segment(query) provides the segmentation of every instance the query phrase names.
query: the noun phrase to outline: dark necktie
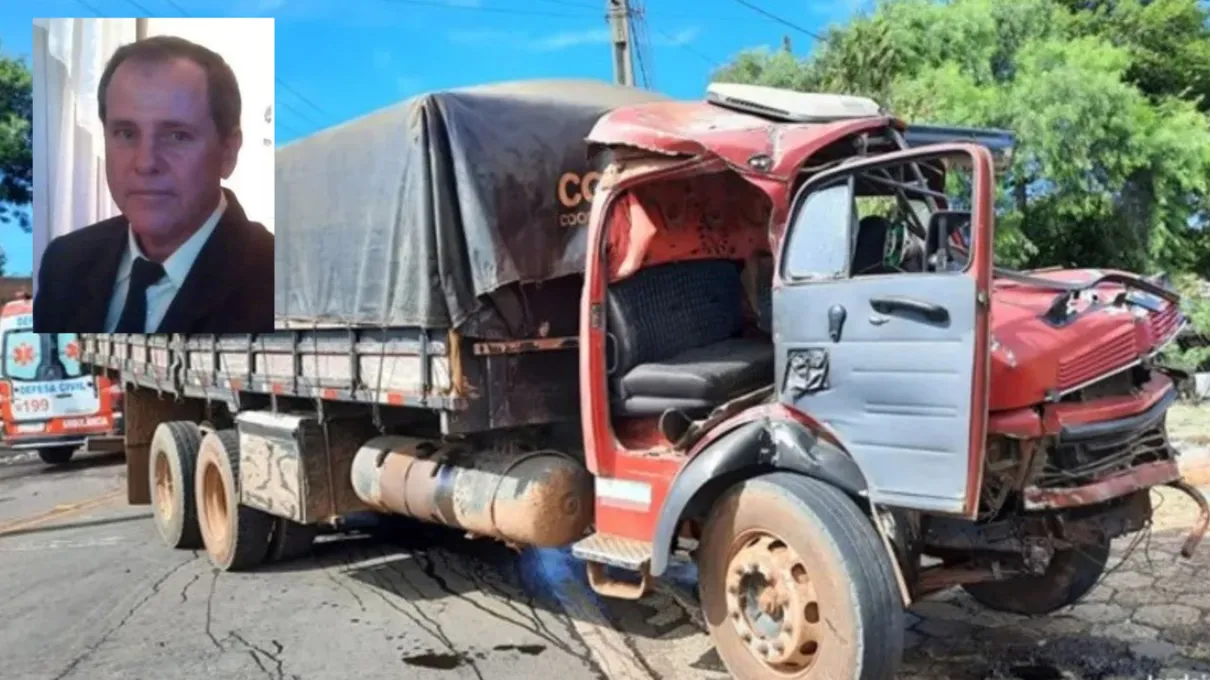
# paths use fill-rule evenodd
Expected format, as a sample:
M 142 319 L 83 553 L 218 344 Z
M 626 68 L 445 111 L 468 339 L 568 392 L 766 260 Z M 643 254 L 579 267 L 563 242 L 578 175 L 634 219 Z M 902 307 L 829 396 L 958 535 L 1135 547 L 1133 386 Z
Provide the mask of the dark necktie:
M 147 306 L 146 294 L 149 287 L 163 278 L 167 274 L 160 264 L 139 257 L 134 260 L 131 273 L 129 287 L 123 309 L 114 333 L 145 333 Z

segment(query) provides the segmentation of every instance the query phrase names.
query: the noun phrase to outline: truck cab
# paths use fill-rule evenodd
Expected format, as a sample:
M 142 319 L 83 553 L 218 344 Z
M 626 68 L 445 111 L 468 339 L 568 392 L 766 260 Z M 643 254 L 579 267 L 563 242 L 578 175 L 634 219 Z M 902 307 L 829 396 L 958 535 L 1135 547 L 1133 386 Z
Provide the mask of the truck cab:
M 656 103 L 623 109 L 603 117 L 588 139 L 615 154 L 594 194 L 581 317 L 581 398 L 587 463 L 596 477 L 596 535 L 576 545 L 598 589 L 617 593 L 626 587 L 591 565 L 627 566 L 645 579 L 662 575 L 679 548 L 698 563 L 703 610 L 724 662 L 736 676 L 884 677 L 883 659 L 897 658 L 903 626 L 887 599 L 895 592 L 907 602 L 958 584 L 988 608 L 1040 615 L 1079 601 L 1101 577 L 1113 538 L 1144 528 L 1151 514 L 1148 488 L 1166 483 L 1192 495 L 1204 517 L 1185 549 L 1194 549 L 1209 513 L 1200 494 L 1183 484 L 1163 419 L 1177 392 L 1156 357 L 1183 324 L 1176 294 L 1154 279 L 1106 270 L 1013 272 L 994 264 L 997 146 L 1004 157 L 1003 132 L 909 126 L 869 99 L 719 83 L 704 103 Z M 854 635 L 863 637 L 860 654 L 845 648 Z

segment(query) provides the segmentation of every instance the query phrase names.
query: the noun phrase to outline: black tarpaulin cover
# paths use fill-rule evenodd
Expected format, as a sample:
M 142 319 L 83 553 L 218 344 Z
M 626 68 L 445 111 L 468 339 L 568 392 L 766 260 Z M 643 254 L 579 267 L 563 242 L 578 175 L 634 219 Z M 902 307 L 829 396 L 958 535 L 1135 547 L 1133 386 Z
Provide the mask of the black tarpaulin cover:
M 459 328 L 474 315 L 477 325 L 492 326 L 480 297 L 512 283 L 542 281 L 583 272 L 584 229 L 590 202 L 581 200 L 581 178 L 591 169 L 584 139 L 600 116 L 618 106 L 667 99 L 661 95 L 596 81 L 519 81 L 423 95 L 287 145 L 276 152 L 276 308 L 278 323 Z

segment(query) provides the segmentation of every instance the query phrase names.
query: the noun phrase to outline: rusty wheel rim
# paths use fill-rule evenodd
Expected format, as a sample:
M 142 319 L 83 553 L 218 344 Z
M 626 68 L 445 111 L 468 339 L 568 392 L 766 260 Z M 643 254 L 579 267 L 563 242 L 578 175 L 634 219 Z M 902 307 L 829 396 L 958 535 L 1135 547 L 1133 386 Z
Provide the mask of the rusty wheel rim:
M 728 619 L 753 657 L 774 673 L 786 675 L 801 674 L 812 666 L 818 656 L 823 636 L 820 607 L 815 588 L 804 562 L 786 542 L 769 532 L 752 531 L 739 535 L 733 543 L 725 580 L 725 597 Z
M 219 556 L 225 552 L 228 541 L 230 508 L 228 508 L 225 491 L 225 487 L 219 467 L 212 461 L 208 461 L 204 467 L 202 481 L 202 505 L 203 524 L 205 528 L 205 533 L 212 541 L 211 552 Z
M 171 468 L 167 456 L 161 453 L 156 458 L 154 486 L 156 510 L 164 520 L 170 520 L 175 513 L 175 496 Z

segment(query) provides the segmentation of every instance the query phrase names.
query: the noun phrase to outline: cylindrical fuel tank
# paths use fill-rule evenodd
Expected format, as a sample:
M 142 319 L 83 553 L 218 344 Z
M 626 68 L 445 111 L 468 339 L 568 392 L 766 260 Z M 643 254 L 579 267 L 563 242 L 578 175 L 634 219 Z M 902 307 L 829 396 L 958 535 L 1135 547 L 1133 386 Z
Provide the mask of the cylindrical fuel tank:
M 592 519 L 594 485 L 592 476 L 580 461 L 556 451 L 525 451 L 504 443 L 497 448 L 473 448 L 463 444 L 443 444 L 429 440 L 387 435 L 374 438 L 361 447 L 353 462 L 351 476 L 355 492 L 365 503 L 382 512 L 394 513 L 458 528 L 516 544 L 550 547 L 568 544 L 582 536 Z

